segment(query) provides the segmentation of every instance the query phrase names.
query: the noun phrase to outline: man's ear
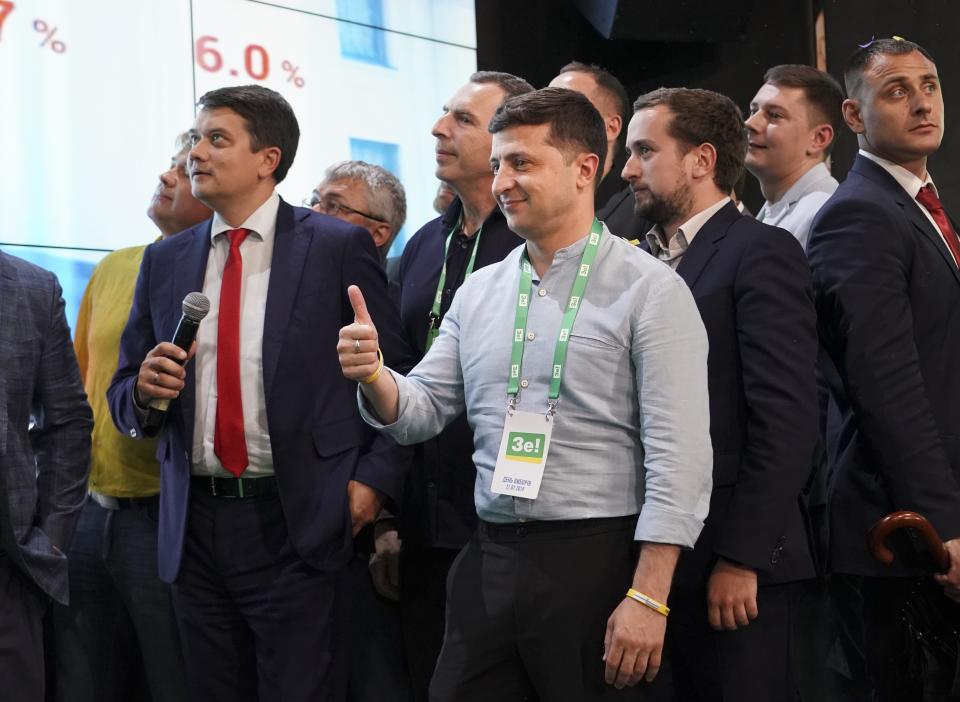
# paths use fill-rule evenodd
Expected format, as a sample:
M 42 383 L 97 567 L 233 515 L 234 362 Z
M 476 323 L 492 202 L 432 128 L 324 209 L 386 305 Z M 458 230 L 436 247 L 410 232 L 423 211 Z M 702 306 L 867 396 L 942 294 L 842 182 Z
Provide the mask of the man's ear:
M 716 168 L 717 160 L 717 151 L 713 144 L 705 142 L 691 150 L 691 155 L 693 159 L 692 170 L 691 175 L 696 179 L 701 179 L 705 177 L 711 177 Z
M 578 187 L 595 187 L 595 180 L 603 176 L 598 172 L 599 162 L 599 158 L 596 154 L 590 153 L 582 153 L 577 156 L 578 174 L 577 183 Z
M 257 172 L 261 178 L 266 178 L 272 175 L 279 165 L 281 158 L 282 150 L 278 147 L 266 147 L 260 150 L 261 160 L 261 164 Z
M 807 156 L 818 154 L 822 157 L 833 141 L 835 135 L 832 127 L 828 122 L 817 126 L 811 133 L 810 138 L 810 143 L 807 150 Z
M 842 111 L 844 120 L 850 129 L 856 134 L 862 134 L 866 131 L 863 122 L 860 100 L 855 98 L 848 98 L 843 101 L 842 106 Z
M 391 234 L 391 230 L 389 225 L 385 223 L 377 223 L 374 227 L 370 229 L 370 232 L 376 247 L 379 249 L 389 241 Z

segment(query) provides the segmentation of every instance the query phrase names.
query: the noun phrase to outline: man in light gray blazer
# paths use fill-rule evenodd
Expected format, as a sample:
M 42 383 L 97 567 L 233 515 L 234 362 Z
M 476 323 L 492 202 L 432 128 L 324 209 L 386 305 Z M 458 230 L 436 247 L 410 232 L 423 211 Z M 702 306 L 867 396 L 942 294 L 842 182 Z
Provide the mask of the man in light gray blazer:
M 84 393 L 66 319 L 60 286 L 54 274 L 0 251 L 0 487 L 0 697 L 21 702 L 40 702 L 45 698 L 41 618 L 50 600 L 68 602 L 67 560 L 65 554 L 85 497 L 89 464 L 92 415 Z

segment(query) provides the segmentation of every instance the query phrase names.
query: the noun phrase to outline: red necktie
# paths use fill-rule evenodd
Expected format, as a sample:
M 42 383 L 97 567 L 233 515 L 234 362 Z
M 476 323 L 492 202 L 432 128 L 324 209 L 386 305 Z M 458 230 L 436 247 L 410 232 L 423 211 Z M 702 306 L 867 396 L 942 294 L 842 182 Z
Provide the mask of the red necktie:
M 240 376 L 239 352 L 240 300 L 242 277 L 242 260 L 239 247 L 249 233 L 244 228 L 228 231 L 230 242 L 229 252 L 222 278 L 218 317 L 217 362 L 217 401 L 214 440 L 214 452 L 226 469 L 238 478 L 249 464 L 244 429 Z
M 948 218 L 941 202 L 934 191 L 931 183 L 922 187 L 916 197 L 918 202 L 927 209 L 938 226 L 954 259 L 955 263 L 960 267 L 960 241 Z

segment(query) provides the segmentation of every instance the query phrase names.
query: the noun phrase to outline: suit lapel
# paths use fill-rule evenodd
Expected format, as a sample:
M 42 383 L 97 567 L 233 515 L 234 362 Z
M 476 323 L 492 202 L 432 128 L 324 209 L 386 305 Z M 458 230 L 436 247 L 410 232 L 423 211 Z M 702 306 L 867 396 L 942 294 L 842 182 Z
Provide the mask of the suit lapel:
M 195 228 L 192 232 L 179 236 L 192 237 L 178 252 L 171 291 L 172 299 L 169 308 L 174 311 L 174 318 L 164 322 L 165 331 L 160 340 L 169 340 L 181 315 L 182 301 L 190 292 L 202 291 L 210 248 L 211 219 Z M 192 369 L 187 372 L 185 385 L 180 398 L 181 415 L 186 447 L 192 447 L 196 396 L 195 383 L 195 373 Z
M 681 259 L 676 271 L 684 280 L 692 291 L 707 264 L 719 248 L 719 242 L 725 236 L 730 225 L 742 216 L 734 204 L 730 202 L 713 215 L 698 232 Z
M 952 273 L 956 281 L 960 284 L 960 272 L 954 259 L 939 232 L 935 230 L 923 213 L 919 211 L 920 204 L 912 205 L 906 202 L 906 195 L 901 205 L 907 217 L 920 232 L 937 250 Z
M 960 272 L 950 252 L 940 234 L 933 226 L 921 210 L 921 205 L 911 198 L 900 184 L 882 167 L 869 159 L 858 155 L 851 170 L 865 177 L 886 191 L 892 199 L 898 203 L 907 218 L 922 235 L 936 248 L 944 262 L 949 268 L 955 280 L 960 284 Z
M 283 336 L 293 309 L 311 239 L 310 233 L 304 228 L 297 227 L 296 214 L 291 206 L 281 200 L 278 213 L 264 321 L 262 354 L 263 360 L 263 379 L 266 402 L 270 403 L 272 385 L 282 344 Z

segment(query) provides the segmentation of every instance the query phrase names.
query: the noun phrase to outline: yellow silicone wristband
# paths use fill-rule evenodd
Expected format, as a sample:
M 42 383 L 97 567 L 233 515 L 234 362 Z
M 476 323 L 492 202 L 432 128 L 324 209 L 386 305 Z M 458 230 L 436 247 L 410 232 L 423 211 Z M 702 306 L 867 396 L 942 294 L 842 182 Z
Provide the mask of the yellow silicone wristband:
M 360 382 L 364 384 L 369 384 L 374 382 L 378 378 L 382 371 L 384 366 L 383 356 L 381 351 L 378 347 L 377 351 L 378 359 L 378 367 L 371 375 L 366 378 L 362 379 Z
M 647 595 L 632 588 L 627 591 L 627 597 L 636 601 L 665 616 L 669 615 L 670 609 L 664 604 L 652 598 Z

